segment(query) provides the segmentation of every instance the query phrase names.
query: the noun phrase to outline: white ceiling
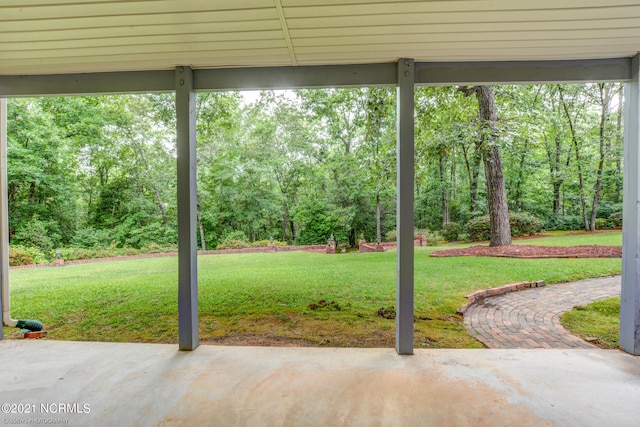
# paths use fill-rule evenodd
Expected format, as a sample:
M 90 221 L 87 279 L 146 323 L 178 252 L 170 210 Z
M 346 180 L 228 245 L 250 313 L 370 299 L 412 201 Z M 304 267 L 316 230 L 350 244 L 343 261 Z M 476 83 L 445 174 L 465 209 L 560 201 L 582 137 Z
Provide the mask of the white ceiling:
M 392 62 L 402 57 L 414 58 L 417 62 L 449 62 L 612 58 L 634 56 L 640 49 L 640 0 L 438 0 L 416 1 L 371 0 L 0 0 L 0 75 L 171 69 L 178 65 L 190 65 L 195 68 L 301 65 Z

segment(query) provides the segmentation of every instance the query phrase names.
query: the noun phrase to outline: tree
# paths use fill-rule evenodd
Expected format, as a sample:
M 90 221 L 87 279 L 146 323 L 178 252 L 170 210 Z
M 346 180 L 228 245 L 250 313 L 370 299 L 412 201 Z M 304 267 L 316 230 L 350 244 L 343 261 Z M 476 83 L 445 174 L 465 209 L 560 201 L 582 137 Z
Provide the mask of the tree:
M 475 94 L 479 108 L 480 134 L 476 144 L 482 153 L 485 172 L 487 193 L 491 232 L 490 241 L 490 246 L 502 246 L 511 244 L 511 234 L 506 193 L 496 125 L 497 117 L 493 91 L 490 86 L 475 86 L 471 88 L 461 88 L 467 96 Z

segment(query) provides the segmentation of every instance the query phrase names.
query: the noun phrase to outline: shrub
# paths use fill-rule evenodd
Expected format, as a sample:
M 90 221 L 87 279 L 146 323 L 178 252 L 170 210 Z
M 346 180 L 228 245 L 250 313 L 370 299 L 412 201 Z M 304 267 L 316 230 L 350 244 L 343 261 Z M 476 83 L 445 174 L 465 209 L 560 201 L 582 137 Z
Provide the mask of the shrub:
M 93 227 L 89 227 L 77 230 L 72 240 L 72 246 L 82 248 L 93 248 L 98 247 L 105 248 L 110 246 L 112 242 L 112 237 L 109 230 L 97 229 Z
M 45 254 L 37 248 L 13 244 L 9 246 L 9 266 L 18 266 L 36 264 L 44 264 L 49 262 L 49 261 Z
M 427 232 L 425 236 L 426 238 L 427 246 L 437 246 L 443 239 L 442 235 L 439 232 L 435 231 L 433 232 Z
M 613 229 L 617 229 L 622 227 L 622 212 L 616 212 L 614 213 L 613 213 L 608 217 L 607 222 L 608 228 Z
M 221 240 L 221 242 L 234 240 L 239 241 L 247 242 L 246 234 L 242 231 L 232 231 L 234 232 L 230 232 L 224 236 Z
M 468 233 L 470 241 L 482 241 L 490 239 L 490 220 L 488 215 L 472 218 L 466 225 L 466 232 Z
M 142 248 L 141 251 L 143 253 L 153 254 L 158 253 L 163 253 L 176 252 L 178 249 L 177 244 L 167 245 L 160 245 L 156 243 L 149 243 Z
M 443 227 L 443 236 L 446 241 L 450 242 L 459 240 L 460 233 L 463 231 L 461 225 L 455 222 L 446 222 Z
M 543 223 L 536 217 L 528 213 L 523 212 L 518 214 L 512 213 L 509 214 L 511 230 L 511 236 L 516 237 L 535 234 L 543 230 Z M 490 219 L 488 215 L 475 218 L 469 221 L 466 226 L 466 230 L 469 235 L 469 239 L 473 241 L 482 241 L 490 239 Z
M 54 244 L 48 233 L 45 222 L 40 220 L 37 214 L 34 214 L 32 218 L 27 222 L 17 231 L 13 237 L 13 241 L 23 245 L 23 247 L 35 247 L 45 251 L 51 250 L 54 246 Z
M 397 233 L 395 229 L 389 231 L 384 234 L 384 238 L 383 240 L 387 242 L 395 242 L 397 239 Z M 429 232 L 429 230 L 420 230 L 416 228 L 414 228 L 414 239 L 417 239 L 422 232 L 426 236 Z
M 395 242 L 397 238 L 397 235 L 396 230 L 391 230 L 387 232 L 386 232 L 384 236 L 384 240 L 387 242 Z
M 524 212 L 520 213 L 510 213 L 509 216 L 510 217 L 511 233 L 513 237 L 519 237 L 527 235 L 533 235 L 542 231 L 543 229 L 543 222 L 531 214 Z
M 259 240 L 252 243 L 251 243 L 250 247 L 256 248 L 257 247 L 266 247 L 270 244 L 270 240 Z M 277 246 L 286 246 L 288 242 L 282 242 L 278 240 L 274 240 L 273 243 Z
M 584 221 L 581 216 L 573 215 L 568 215 L 564 216 L 554 216 L 546 220 L 545 228 L 549 230 L 575 230 L 584 229 Z
M 598 230 L 605 230 L 610 228 L 608 224 L 608 223 L 607 219 L 603 218 L 596 218 L 595 223 L 595 229 Z
M 224 240 L 224 241 L 217 245 L 216 249 L 220 250 L 227 249 L 242 249 L 250 247 L 248 246 L 250 245 L 246 242 L 241 240 Z

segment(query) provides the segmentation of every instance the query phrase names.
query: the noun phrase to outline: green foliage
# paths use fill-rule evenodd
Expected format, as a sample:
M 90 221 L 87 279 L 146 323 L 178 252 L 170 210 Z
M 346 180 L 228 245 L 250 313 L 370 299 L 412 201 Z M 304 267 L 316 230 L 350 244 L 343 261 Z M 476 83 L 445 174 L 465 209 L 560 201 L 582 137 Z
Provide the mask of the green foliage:
M 430 232 L 426 233 L 426 240 L 427 246 L 435 246 L 439 245 L 440 242 L 444 240 L 443 236 L 437 231 L 433 231 L 435 232 Z
M 84 260 L 88 259 L 103 258 L 107 258 L 121 256 L 130 256 L 142 254 L 168 253 L 177 251 L 177 245 L 160 245 L 151 243 L 141 248 L 119 247 L 113 245 L 106 247 L 100 247 L 98 246 L 89 248 L 77 247 L 73 247 L 61 248 L 61 258 L 66 261 Z
M 450 242 L 459 240 L 460 234 L 462 231 L 462 226 L 455 222 L 448 222 L 443 225 L 443 236 L 446 241 Z
M 271 242 L 272 241 L 266 239 L 264 240 L 259 240 L 251 243 L 249 246 L 253 248 L 258 247 L 267 247 Z M 288 246 L 287 242 L 283 242 L 274 239 L 272 243 L 276 246 Z
M 553 216 L 549 218 L 545 222 L 545 229 L 552 230 L 558 230 L 562 231 L 573 230 L 579 230 L 584 229 L 584 221 L 582 217 L 577 215 L 569 215 L 565 216 Z
M 72 246 L 79 248 L 104 248 L 108 247 L 112 244 L 113 240 L 110 230 L 104 229 L 97 229 L 93 227 L 85 227 L 87 228 L 78 229 L 75 234 L 72 240 Z
M 246 239 L 246 235 L 241 231 L 234 231 L 227 234 L 217 246 L 216 249 L 240 249 L 247 248 L 250 246 Z
M 32 218 L 23 225 L 21 229 L 17 231 L 13 238 L 13 242 L 26 246 L 39 248 L 44 251 L 48 251 L 52 249 L 54 245 L 53 241 L 49 236 L 45 223 L 39 219 L 38 215 L 34 214 Z
M 164 246 L 168 245 L 177 244 L 177 229 L 172 227 L 165 226 L 159 222 L 155 222 L 136 228 L 127 229 L 126 233 L 120 234 L 120 242 L 125 247 L 130 247 L 139 249 L 152 244 Z M 116 232 L 120 231 L 121 227 L 117 227 Z
M 220 243 L 217 245 L 216 249 L 220 250 L 229 249 L 242 249 L 247 248 L 250 246 L 246 241 L 229 239 L 228 240 L 224 240 Z
M 613 213 L 608 217 L 607 222 L 607 228 L 612 229 L 618 229 L 622 228 L 622 212 L 615 212 L 617 213 Z
M 596 218 L 595 222 L 595 226 L 596 230 L 604 230 L 609 229 L 609 224 L 606 218 Z
M 397 239 L 397 232 L 394 228 L 385 234 L 385 238 L 384 241 L 391 242 L 395 242 Z M 413 238 L 416 239 L 422 234 L 426 236 L 427 235 L 429 234 L 429 230 L 423 230 L 416 228 L 414 228 Z
M 466 224 L 465 228 L 470 240 L 475 242 L 476 241 L 485 241 L 490 239 L 490 219 L 488 215 L 477 217 L 472 219 Z
M 384 238 L 385 241 L 388 242 L 395 242 L 397 239 L 397 233 L 395 229 L 393 230 L 391 230 L 385 233 Z
M 522 212 L 518 213 L 509 213 L 509 219 L 511 227 L 511 233 L 513 237 L 530 236 L 539 233 L 543 230 L 543 222 L 534 216 L 526 212 Z
M 339 215 L 340 210 L 334 206 L 330 206 L 326 201 L 308 199 L 297 205 L 292 211 L 292 217 L 299 226 L 299 231 L 295 243 L 299 245 L 320 244 L 326 243 L 328 238 L 333 235 L 335 240 L 338 242 L 347 240 L 345 216 Z
M 242 231 L 236 230 L 238 231 L 233 231 L 225 235 L 223 239 L 222 240 L 223 242 L 230 241 L 238 241 L 247 242 L 247 238 L 244 232 Z
M 9 246 L 9 266 L 19 266 L 35 264 L 43 264 L 48 263 L 48 260 L 44 253 L 37 248 L 19 245 L 13 244 Z
M 542 231 L 543 227 L 542 221 L 532 215 L 525 212 L 519 213 L 510 213 L 509 216 L 511 228 L 511 233 L 513 237 L 517 237 L 533 235 Z M 490 239 L 490 219 L 488 215 L 475 218 L 469 221 L 465 227 L 471 241 L 485 241 Z
M 395 94 L 391 88 L 307 89 L 285 93 L 264 90 L 256 101 L 247 104 L 239 93 L 202 93 L 197 95 L 198 220 L 210 249 L 238 230 L 245 234 L 237 241 L 263 241 L 272 236 L 282 241 L 301 243 L 324 243 L 331 234 L 342 244 L 354 245 L 361 232 L 375 242 L 377 225 L 387 240 L 395 240 Z M 143 252 L 147 246 L 172 247 L 176 242 L 177 205 L 176 201 L 175 102 L 172 94 L 12 99 L 8 101 L 8 178 L 11 242 L 37 247 L 45 253 L 70 245 L 80 248 L 132 248 Z M 583 210 L 590 214 L 596 188 L 601 188 L 596 218 L 607 218 L 606 228 L 621 227 L 622 138 L 611 96 L 617 96 L 618 83 L 570 85 L 528 85 L 495 87 L 499 141 L 509 207 L 544 218 L 546 230 L 584 229 Z M 441 229 L 444 219 L 461 225 L 488 211 L 480 145 L 484 131 L 477 118 L 477 102 L 454 87 L 422 87 L 416 89 L 415 223 L 420 229 Z M 525 218 L 514 234 L 530 234 L 531 221 Z M 447 241 L 456 234 L 445 227 Z M 597 171 L 602 152 L 604 169 Z M 595 186 L 598 176 L 602 176 L 601 187 Z

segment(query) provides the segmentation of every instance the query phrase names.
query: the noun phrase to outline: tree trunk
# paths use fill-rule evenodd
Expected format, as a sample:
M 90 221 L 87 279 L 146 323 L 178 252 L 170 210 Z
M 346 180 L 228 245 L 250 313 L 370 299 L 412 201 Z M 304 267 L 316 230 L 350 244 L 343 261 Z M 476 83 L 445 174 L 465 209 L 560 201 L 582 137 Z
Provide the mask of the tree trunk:
M 559 87 L 560 100 L 562 103 L 565 114 L 567 118 L 570 130 L 572 142 L 573 143 L 578 173 L 579 189 L 579 193 L 584 226 L 586 231 L 590 231 L 590 224 L 587 212 L 584 188 L 584 180 L 582 170 L 581 157 L 578 143 L 573 121 L 569 113 L 567 105 L 564 99 L 561 87 Z
M 501 162 L 500 152 L 497 146 L 497 137 L 495 125 L 497 119 L 493 91 L 489 86 L 475 86 L 474 91 L 479 104 L 480 118 L 483 124 L 483 131 L 480 143 L 482 151 L 485 171 L 491 233 L 490 246 L 503 246 L 511 244 L 511 233 L 505 185 Z
M 376 196 L 376 236 L 377 242 L 381 242 L 381 202 L 379 193 L 377 193 Z
M 473 154 L 473 163 L 469 162 L 467 147 L 463 144 L 462 146 L 467 173 L 469 182 L 470 202 L 470 212 L 472 215 L 476 212 L 477 206 L 477 201 L 478 181 L 480 167 L 481 157 L 478 153 L 477 147 Z
M 554 149 L 553 153 L 547 145 L 550 174 L 553 190 L 553 212 L 555 216 L 560 215 L 561 205 L 561 187 L 563 183 L 563 179 L 561 175 L 561 141 L 559 136 L 556 132 L 555 138 Z
M 202 251 L 206 251 L 206 245 L 205 234 L 202 219 L 201 210 L 201 206 L 199 202 L 197 204 L 197 218 L 200 236 L 201 246 Z
M 622 174 L 622 152 L 623 154 L 622 127 L 623 107 L 624 98 L 623 93 L 624 85 L 620 85 L 618 93 L 617 123 L 616 126 L 616 146 L 615 150 L 616 166 L 616 180 L 615 187 L 614 202 L 619 203 L 621 200 L 622 186 L 622 182 L 621 178 Z
M 286 237 L 286 233 L 288 221 L 288 209 L 286 201 L 286 199 L 283 199 L 283 219 L 282 230 L 281 241 L 283 242 L 287 241 Z
M 441 205 L 442 221 L 443 227 L 445 223 L 450 222 L 449 210 L 448 205 L 448 198 L 445 179 L 445 172 L 444 157 L 442 154 L 439 158 L 440 185 L 441 187 Z
M 520 159 L 518 173 L 518 179 L 515 186 L 515 193 L 514 197 L 515 201 L 514 208 L 514 212 L 518 213 L 520 209 L 520 201 L 522 194 L 522 183 L 524 179 L 524 169 L 526 158 L 528 151 L 528 139 L 525 139 L 523 148 Z
M 296 236 L 294 222 L 290 220 L 289 222 L 291 234 L 291 239 L 294 243 L 295 242 Z
M 590 220 L 590 230 L 595 231 L 596 227 L 595 225 L 600 193 L 601 189 L 602 177 L 606 153 L 605 145 L 606 143 L 605 133 L 606 119 L 608 111 L 609 101 L 609 91 L 606 90 L 605 83 L 600 83 L 598 86 L 600 91 L 601 111 L 599 130 L 599 157 L 598 168 L 596 174 L 596 182 L 594 188 L 594 194 Z

